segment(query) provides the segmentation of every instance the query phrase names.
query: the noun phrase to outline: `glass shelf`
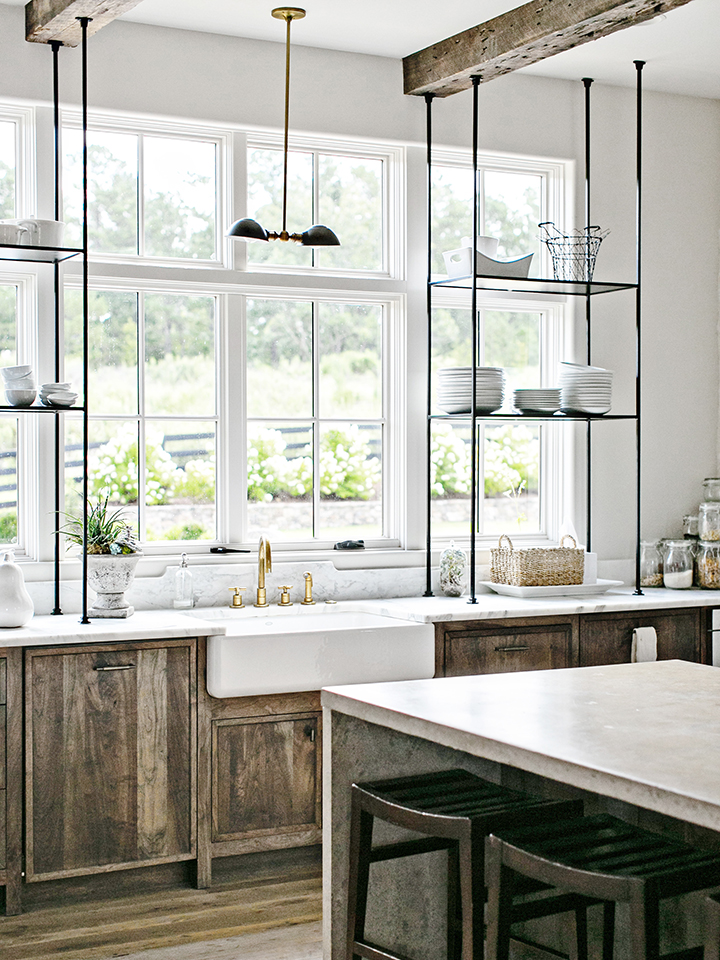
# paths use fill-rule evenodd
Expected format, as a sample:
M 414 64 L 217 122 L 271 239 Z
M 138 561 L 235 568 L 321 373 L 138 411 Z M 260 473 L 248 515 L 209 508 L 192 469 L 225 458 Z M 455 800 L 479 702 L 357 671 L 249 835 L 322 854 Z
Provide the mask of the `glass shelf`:
M 78 411 L 83 413 L 84 405 L 62 406 L 48 406 L 38 403 L 34 403 L 28 406 L 14 406 L 6 404 L 0 404 L 0 412 L 10 412 L 14 414 L 21 413 L 46 413 L 50 414 L 74 412 Z
M 515 278 L 484 276 L 477 275 L 475 279 L 476 289 L 530 294 L 588 296 L 625 290 L 637 289 L 637 283 L 628 283 L 571 281 L 537 278 Z M 430 286 L 446 287 L 461 289 L 472 289 L 472 276 L 466 276 L 433 281 Z
M 34 245 L 0 244 L 0 260 L 55 263 L 82 255 L 84 251 L 80 248 L 65 248 Z
M 535 413 L 530 414 L 514 413 L 477 413 L 475 419 L 479 420 L 525 421 L 546 421 L 555 422 L 578 421 L 583 422 L 587 421 L 636 420 L 637 416 L 633 414 L 566 414 L 558 412 L 545 414 Z M 469 421 L 473 418 L 469 412 L 462 414 L 430 414 L 428 420 L 462 421 Z

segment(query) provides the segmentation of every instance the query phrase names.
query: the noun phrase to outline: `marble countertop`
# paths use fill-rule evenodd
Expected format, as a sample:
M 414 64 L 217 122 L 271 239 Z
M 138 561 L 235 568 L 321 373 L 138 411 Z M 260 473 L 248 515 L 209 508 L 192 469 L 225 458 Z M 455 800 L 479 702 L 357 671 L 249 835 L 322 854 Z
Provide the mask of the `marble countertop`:
M 82 625 L 79 614 L 34 617 L 26 626 L 18 628 L 0 628 L 0 648 L 104 642 L 208 636 L 225 633 L 225 626 L 221 621 L 210 622 L 187 616 L 175 611 L 159 612 L 137 612 L 127 619 L 96 619 Z
M 397 731 L 710 828 L 720 831 L 720 765 L 712 759 L 720 756 L 720 669 L 682 661 L 655 662 L 325 688 L 322 697 L 324 707 Z
M 646 589 L 642 596 L 635 596 L 632 587 L 619 587 L 600 595 L 584 597 L 565 597 L 521 599 L 501 596 L 491 592 L 478 592 L 476 604 L 470 604 L 467 598 L 429 597 L 389 599 L 364 602 L 363 609 L 379 613 L 385 615 L 424 622 L 447 622 L 480 619 L 493 619 L 566 615 L 708 606 L 720 606 L 720 592 L 696 589 L 683 590 L 661 589 Z

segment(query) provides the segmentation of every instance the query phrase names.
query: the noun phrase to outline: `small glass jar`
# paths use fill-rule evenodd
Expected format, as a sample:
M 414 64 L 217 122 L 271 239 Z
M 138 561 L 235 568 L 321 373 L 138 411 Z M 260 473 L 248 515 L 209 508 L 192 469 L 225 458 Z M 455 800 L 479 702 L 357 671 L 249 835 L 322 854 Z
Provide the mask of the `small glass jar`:
M 465 588 L 467 568 L 467 558 L 465 552 L 455 546 L 455 541 L 451 541 L 450 547 L 443 551 L 440 558 L 439 573 L 440 589 L 444 595 L 454 597 L 461 597 Z
M 720 501 L 720 478 L 705 478 L 703 482 L 704 496 L 704 500 L 709 501 Z
M 696 560 L 697 566 L 698 585 L 705 589 L 720 589 L 720 542 L 713 542 L 699 541 Z
M 640 566 L 640 587 L 663 587 L 663 559 L 659 541 L 641 541 Z
M 693 586 L 693 541 L 684 540 L 666 540 L 664 546 L 663 569 L 663 578 L 664 586 L 671 589 L 686 589 Z
M 700 540 L 709 541 L 720 541 L 720 502 L 716 501 L 707 501 L 699 504 L 699 516 L 698 531 Z
M 688 539 L 699 540 L 699 519 L 697 515 L 688 515 L 683 517 L 683 535 L 685 539 Z

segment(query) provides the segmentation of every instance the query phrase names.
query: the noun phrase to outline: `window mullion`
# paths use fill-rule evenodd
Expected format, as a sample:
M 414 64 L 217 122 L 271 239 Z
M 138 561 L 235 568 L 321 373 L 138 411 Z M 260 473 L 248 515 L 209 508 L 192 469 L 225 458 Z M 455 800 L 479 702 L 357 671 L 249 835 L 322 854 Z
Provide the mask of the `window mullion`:
M 319 326 L 319 305 L 317 301 L 313 301 L 312 306 L 312 375 L 313 379 L 312 392 L 312 405 L 313 427 L 312 433 L 313 443 L 313 521 L 312 536 L 317 537 L 320 502 L 320 425 L 319 417 L 320 383 L 320 349 Z
M 139 257 L 144 257 L 145 253 L 145 200 L 144 177 L 144 135 L 139 133 L 137 138 L 138 144 L 138 165 L 137 188 L 137 248 Z
M 138 519 L 140 539 L 147 540 L 146 521 L 146 498 L 145 494 L 146 474 L 146 466 L 145 445 L 146 439 L 145 418 L 145 295 L 141 290 L 137 295 L 137 332 L 138 344 L 137 348 L 138 364 L 137 370 L 138 392 L 138 408 L 137 412 L 138 434 Z

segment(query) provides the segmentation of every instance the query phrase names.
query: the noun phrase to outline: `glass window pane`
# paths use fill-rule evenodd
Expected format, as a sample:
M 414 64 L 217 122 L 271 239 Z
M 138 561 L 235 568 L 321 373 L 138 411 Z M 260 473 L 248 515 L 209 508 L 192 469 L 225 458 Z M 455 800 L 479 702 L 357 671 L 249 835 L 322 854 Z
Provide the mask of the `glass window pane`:
M 333 304 L 323 303 L 318 306 L 320 363 L 319 413 L 321 417 L 361 418 L 381 418 L 382 411 L 382 307 L 373 305 Z
M 472 225 L 473 176 L 471 169 L 433 165 L 432 180 L 432 236 L 433 248 L 432 273 L 445 275 L 447 272 L 442 254 L 447 251 L 458 249 L 461 245 L 462 238 L 472 234 Z
M 383 536 L 382 502 L 382 425 L 323 424 L 320 433 L 320 463 L 319 472 L 320 500 L 316 534 L 317 538 L 330 540 L 376 538 Z
M 492 171 L 487 171 L 484 178 L 485 192 L 485 234 L 499 238 L 498 257 L 516 257 L 532 252 L 536 255 L 533 264 L 537 276 L 537 263 L 540 247 L 538 224 L 542 219 L 542 177 L 537 175 Z
M 16 543 L 18 532 L 18 471 L 17 446 L 18 424 L 17 420 L 3 418 L 0 422 L 0 543 Z
M 104 253 L 138 254 L 138 137 L 132 134 L 88 131 L 88 166 L 89 246 L 91 250 Z M 71 246 L 81 246 L 82 192 L 82 133 L 78 130 L 67 128 L 63 130 L 63 191 L 64 219 L 67 225 L 65 243 Z
M 317 219 L 334 231 L 340 241 L 341 247 L 321 248 L 316 251 L 316 263 L 326 268 L 380 271 L 383 266 L 383 161 L 374 159 L 321 155 L 319 157 L 319 209 Z
M 248 539 L 253 540 L 262 534 L 278 540 L 310 540 L 313 535 L 313 429 L 311 425 L 289 422 L 284 424 L 252 422 L 248 424 L 247 454 L 248 498 Z
M 14 218 L 16 214 L 16 125 L 9 121 L 0 121 L 0 218 Z
M 249 417 L 309 417 L 313 412 L 312 339 L 312 304 L 308 302 L 251 299 L 247 301 L 247 408 Z
M 257 220 L 267 231 L 280 233 L 282 226 L 283 152 L 275 149 L 248 149 L 248 217 Z M 313 154 L 290 151 L 288 158 L 287 227 L 289 233 L 301 233 L 313 224 Z M 248 264 L 262 264 L 302 266 L 312 266 L 312 249 L 295 243 L 274 240 L 269 242 L 248 242 L 247 247 Z
M 437 421 L 432 424 L 431 439 L 431 465 L 430 483 L 432 492 L 431 511 L 433 537 L 441 538 L 468 537 L 470 530 L 470 515 L 471 429 L 469 423 L 455 423 Z
M 215 298 L 200 296 L 166 295 L 147 294 L 144 299 L 145 325 L 145 412 L 150 415 L 170 415 L 193 416 L 214 415 L 216 408 L 215 373 Z
M 90 370 L 89 399 L 92 414 L 130 416 L 138 413 L 137 354 L 137 295 L 131 292 L 90 291 L 88 305 L 89 310 Z M 65 380 L 69 381 L 76 392 L 82 393 L 82 292 L 72 289 L 65 292 Z
M 495 311 L 485 310 L 484 315 L 484 365 L 505 368 L 507 406 L 509 406 L 515 389 L 540 387 L 540 347 L 541 315 L 533 313 Z
M 483 533 L 496 535 L 539 532 L 540 526 L 538 483 L 540 459 L 540 426 L 536 424 L 511 424 L 487 425 L 485 434 L 484 479 L 485 500 L 483 506 Z
M 0 289 L 0 366 L 9 366 L 17 364 L 17 298 L 18 294 L 17 287 L 12 284 L 1 284 Z
M 206 259 L 216 259 L 216 145 L 212 142 L 145 136 L 143 140 L 144 156 L 144 184 L 145 254 L 149 256 Z
M 214 421 L 148 421 L 145 431 L 145 466 L 146 540 L 216 540 L 216 489 L 215 480 L 216 442 Z

